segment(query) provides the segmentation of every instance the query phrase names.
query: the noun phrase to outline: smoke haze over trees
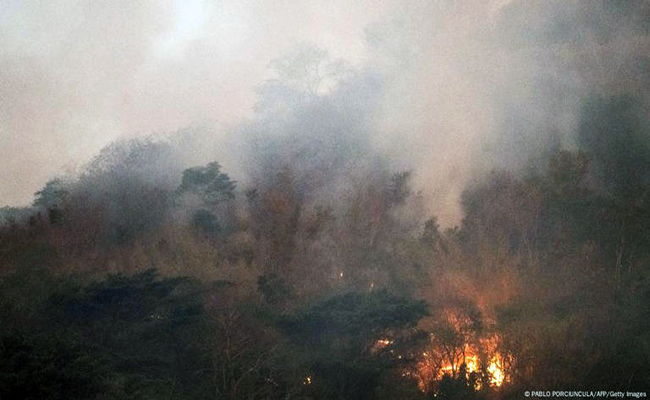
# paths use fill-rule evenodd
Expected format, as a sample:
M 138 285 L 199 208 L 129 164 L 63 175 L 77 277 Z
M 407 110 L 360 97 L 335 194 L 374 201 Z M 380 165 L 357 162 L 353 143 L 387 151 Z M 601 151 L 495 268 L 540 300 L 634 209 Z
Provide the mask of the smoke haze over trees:
M 527 390 L 648 391 L 650 380 L 650 7 L 645 1 L 452 2 L 393 2 L 275 6 L 268 2 L 191 2 L 149 3 L 36 6 L 7 3 L 0 6 L 1 154 L 7 165 L 0 177 L 0 202 L 12 205 L 0 209 L 0 398 L 93 399 L 516 399 Z

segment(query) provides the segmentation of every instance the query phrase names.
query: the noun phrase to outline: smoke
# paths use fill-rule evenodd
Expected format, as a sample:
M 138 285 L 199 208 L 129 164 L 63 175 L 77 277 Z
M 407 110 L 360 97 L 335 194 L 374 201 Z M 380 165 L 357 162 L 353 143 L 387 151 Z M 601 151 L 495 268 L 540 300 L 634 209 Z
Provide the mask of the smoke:
M 332 200 L 346 191 L 356 170 L 414 170 L 415 186 L 425 194 L 427 211 L 448 227 L 462 218 L 458 199 L 466 184 L 488 169 L 501 168 L 519 170 L 542 159 L 550 147 L 575 148 L 582 104 L 588 97 L 633 94 L 641 98 L 646 114 L 650 82 L 650 7 L 648 2 L 566 1 L 532 2 L 502 0 L 466 2 L 342 2 L 299 4 L 267 1 L 215 2 L 198 0 L 189 2 L 31 5 L 7 2 L 0 6 L 0 85 L 3 95 L 0 101 L 0 154 L 5 162 L 0 175 L 0 202 L 26 205 L 49 178 L 86 161 L 114 139 L 157 132 L 176 132 L 180 127 L 197 126 L 167 137 L 175 151 L 173 169 L 217 160 L 244 186 L 288 166 L 303 176 L 304 192 L 317 197 L 329 186 Z
M 382 109 L 378 114 L 379 138 L 395 159 L 414 167 L 417 172 L 417 183 L 430 196 L 431 212 L 439 215 L 444 226 L 456 223 L 461 215 L 457 199 L 468 181 L 490 169 L 505 168 L 518 171 L 540 158 L 551 147 L 575 148 L 582 103 L 593 94 L 608 96 L 624 93 L 639 93 L 646 99 L 650 88 L 648 81 L 648 14 L 650 10 L 647 2 L 540 2 L 503 1 L 470 3 L 426 2 L 404 9 L 393 18 L 367 29 L 369 42 L 373 50 L 373 65 L 387 82 Z

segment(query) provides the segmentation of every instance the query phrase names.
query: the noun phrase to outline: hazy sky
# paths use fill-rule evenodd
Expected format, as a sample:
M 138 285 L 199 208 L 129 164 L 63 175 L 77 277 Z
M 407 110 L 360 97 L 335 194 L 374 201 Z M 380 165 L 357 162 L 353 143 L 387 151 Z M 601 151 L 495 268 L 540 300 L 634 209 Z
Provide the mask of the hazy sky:
M 187 126 L 210 123 L 232 126 L 252 115 L 256 97 L 255 88 L 270 77 L 269 63 L 300 43 L 312 43 L 327 49 L 333 58 L 342 58 L 359 70 L 374 70 L 383 80 L 383 100 L 377 113 L 375 139 L 377 146 L 393 153 L 396 166 L 415 167 L 417 183 L 430 195 L 434 210 L 446 220 L 457 218 L 457 197 L 474 169 L 524 160 L 536 146 L 544 146 L 551 135 L 570 144 L 581 99 L 592 92 L 645 91 L 648 86 L 648 2 L 617 2 L 615 7 L 599 1 L 446 1 L 186 0 L 182 1 L 0 1 L 0 158 L 0 204 L 26 205 L 46 180 L 84 162 L 116 138 L 177 130 Z
M 364 27 L 381 17 L 386 11 L 381 2 L 250 0 L 218 1 L 182 0 L 148 2 L 18 1 L 0 2 L 0 154 L 3 164 L 0 174 L 0 203 L 24 205 L 31 201 L 33 192 L 61 169 L 87 159 L 112 140 L 121 136 L 174 130 L 189 125 L 210 121 L 231 124 L 250 114 L 255 100 L 253 89 L 267 77 L 269 62 L 298 42 L 313 42 L 326 47 L 334 55 L 359 63 L 365 58 Z

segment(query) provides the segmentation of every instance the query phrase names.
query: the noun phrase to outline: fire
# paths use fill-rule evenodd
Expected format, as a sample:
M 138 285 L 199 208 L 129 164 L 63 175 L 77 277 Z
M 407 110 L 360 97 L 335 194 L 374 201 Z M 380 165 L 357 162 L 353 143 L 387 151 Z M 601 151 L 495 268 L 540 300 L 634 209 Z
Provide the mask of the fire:
M 390 346 L 394 343 L 392 340 L 386 339 L 378 339 L 370 349 L 373 354 L 383 350 Z M 392 354 L 392 349 L 391 352 Z
M 478 370 L 478 364 L 477 357 L 475 356 L 470 356 L 472 357 L 467 357 L 465 361 L 467 373 L 471 373 L 479 371 Z
M 406 371 L 401 375 L 406 376 L 415 376 L 419 381 L 419 385 L 422 390 L 426 389 L 425 380 L 440 380 L 446 375 L 456 378 L 460 372 L 461 364 L 465 365 L 466 378 L 470 379 L 470 374 L 476 373 L 480 373 L 481 369 L 478 353 L 472 346 L 464 345 L 462 352 L 462 357 L 453 357 L 453 361 L 444 363 L 445 358 L 438 348 L 428 352 L 423 352 L 416 373 Z M 494 350 L 496 338 L 492 338 L 480 341 L 482 346 L 493 353 L 488 362 L 484 370 L 489 374 L 489 386 L 499 387 L 505 382 L 505 374 L 502 366 L 501 355 Z M 370 351 L 376 352 L 382 350 L 392 345 L 395 341 L 388 339 L 378 339 Z M 476 380 L 475 387 L 477 390 L 481 389 L 482 384 L 480 380 Z M 311 383 L 310 377 L 307 377 L 307 384 Z M 403 358 L 399 354 L 398 359 Z
M 490 362 L 486 369 L 490 376 L 490 383 L 497 387 L 501 386 L 504 382 L 505 376 L 501 362 L 497 354 L 490 361 Z
M 464 352 L 465 356 L 453 360 L 453 362 L 446 360 L 444 354 L 436 350 L 423 353 L 421 360 L 418 364 L 416 373 L 422 390 L 426 390 L 431 383 L 435 381 L 439 381 L 446 375 L 454 378 L 458 378 L 462 371 L 461 367 L 464 363 L 465 378 L 470 379 L 471 374 L 480 374 L 483 370 L 488 376 L 489 386 L 496 387 L 502 386 L 506 380 L 506 375 L 504 371 L 501 356 L 498 352 L 494 352 L 488 360 L 482 365 L 478 353 L 470 346 L 465 346 Z M 478 378 L 474 384 L 477 390 L 481 389 L 483 382 Z
M 448 310 L 425 327 L 429 333 L 429 341 L 423 351 L 417 355 L 417 361 L 415 365 L 402 371 L 402 376 L 408 376 L 417 380 L 420 390 L 427 393 L 436 393 L 442 380 L 448 377 L 454 380 L 463 380 L 477 390 L 492 388 L 498 388 L 509 382 L 508 372 L 515 361 L 511 355 L 502 353 L 501 344 L 502 340 L 498 333 L 486 334 L 486 325 L 477 330 L 475 320 L 465 314 L 452 310 Z M 376 341 L 371 348 L 372 353 L 386 349 L 393 353 L 392 346 L 394 342 L 386 337 Z M 397 359 L 402 359 L 402 355 L 396 354 Z
M 495 335 L 488 338 L 475 339 L 471 344 L 463 344 L 449 345 L 443 341 L 437 340 L 432 334 L 431 348 L 423 353 L 413 374 L 418 380 L 420 389 L 424 391 L 433 390 L 445 375 L 455 379 L 460 378 L 465 373 L 464 379 L 472 380 L 475 389 L 479 390 L 485 385 L 496 388 L 501 386 L 508 381 L 503 361 L 507 361 L 497 349 L 499 337 Z

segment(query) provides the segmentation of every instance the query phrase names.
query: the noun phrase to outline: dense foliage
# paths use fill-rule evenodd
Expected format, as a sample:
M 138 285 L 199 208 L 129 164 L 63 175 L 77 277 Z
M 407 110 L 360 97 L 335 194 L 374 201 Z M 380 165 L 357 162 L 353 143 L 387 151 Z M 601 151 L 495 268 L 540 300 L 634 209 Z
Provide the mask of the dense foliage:
M 9 211 L 0 232 L 0 399 L 327 399 L 521 398 L 523 390 L 583 389 L 636 390 L 650 388 L 650 283 L 649 124 L 640 117 L 638 100 L 626 98 L 594 99 L 585 104 L 577 148 L 553 151 L 542 167 L 522 173 L 493 170 L 465 189 L 462 197 L 463 221 L 458 228 L 441 230 L 435 218 L 423 214 L 422 199 L 411 187 L 410 172 L 392 173 L 380 161 L 352 170 L 352 164 L 329 169 L 327 158 L 311 169 L 292 167 L 305 161 L 298 148 L 289 158 L 273 157 L 241 189 L 215 162 L 183 170 L 175 165 L 164 175 L 159 168 L 169 157 L 169 144 L 144 139 L 107 147 L 76 181 L 52 180 L 37 193 L 33 208 Z

